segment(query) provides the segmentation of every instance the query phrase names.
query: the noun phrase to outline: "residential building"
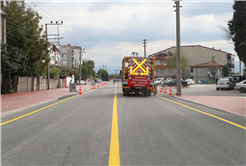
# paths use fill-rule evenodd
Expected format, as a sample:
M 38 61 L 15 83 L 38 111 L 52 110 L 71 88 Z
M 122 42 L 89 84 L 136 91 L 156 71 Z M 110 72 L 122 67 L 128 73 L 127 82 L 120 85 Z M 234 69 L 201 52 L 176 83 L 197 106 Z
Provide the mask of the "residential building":
M 61 66 L 61 62 L 60 59 L 61 61 L 60 53 L 59 49 L 55 46 L 57 45 L 51 44 L 49 44 L 48 51 L 49 49 L 49 53 L 48 54 L 50 58 L 50 66 Z
M 81 46 L 73 46 L 69 44 L 67 45 L 58 45 L 58 49 L 60 50 L 61 58 L 61 66 L 68 66 L 70 68 L 74 69 L 74 68 L 78 69 L 80 64 L 79 58 L 80 60 L 80 53 L 81 55 L 81 64 L 82 66 L 83 58 L 81 51 L 81 48 L 82 50 Z
M 214 58 L 214 62 L 215 62 L 221 65 L 227 64 L 229 68 L 230 72 L 234 72 L 234 55 L 233 55 L 230 53 L 223 51 L 219 50 L 221 49 L 216 49 L 213 47 L 211 48 L 199 45 L 189 45 L 187 46 L 181 46 L 181 56 L 185 56 L 190 64 L 190 65 L 187 69 L 187 70 L 182 73 L 182 78 L 185 79 L 190 78 L 193 76 L 191 70 L 191 66 L 208 62 L 208 61 L 212 61 L 213 56 Z M 157 58 L 158 61 L 158 55 L 163 54 L 170 54 L 171 52 L 174 53 L 176 49 L 176 45 L 172 47 L 168 48 L 153 54 L 152 54 L 148 56 L 155 57 Z M 160 72 L 163 73 L 159 76 L 163 77 L 166 75 L 160 70 Z M 159 64 L 163 66 L 158 68 L 165 68 L 165 65 L 163 64 Z M 194 80 L 197 81 L 199 80 Z
M 222 67 L 224 66 L 215 62 L 213 63 L 212 61 L 208 61 L 208 62 L 203 63 L 190 66 L 191 70 L 191 78 L 198 81 L 198 80 L 202 80 L 207 82 L 211 82 L 215 83 L 216 78 L 221 78 L 222 76 Z
M 172 69 L 171 70 L 167 64 L 166 58 L 172 55 L 170 53 L 166 54 L 162 52 L 161 53 L 155 56 L 155 77 L 157 78 L 161 78 L 159 77 L 164 78 L 164 77 L 168 78 L 171 78 L 171 76 L 176 75 L 176 70 Z
M 1 33 L 0 37 L 1 35 L 0 40 L 3 42 L 1 43 L 6 43 L 6 36 L 7 38 L 6 33 L 6 18 L 9 14 L 7 11 L 1 8 L 0 9 L 0 35 Z

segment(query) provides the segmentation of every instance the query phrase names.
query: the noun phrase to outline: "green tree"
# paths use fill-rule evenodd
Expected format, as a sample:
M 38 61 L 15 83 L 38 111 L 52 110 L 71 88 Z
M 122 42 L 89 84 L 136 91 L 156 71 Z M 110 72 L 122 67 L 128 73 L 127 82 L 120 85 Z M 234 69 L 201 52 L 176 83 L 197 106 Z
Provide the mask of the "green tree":
M 50 77 L 51 78 L 59 78 L 60 76 L 60 69 L 53 67 L 49 69 Z
M 112 74 L 108 77 L 111 78 L 116 78 L 120 75 Z
M 7 44 L 1 44 L 1 70 L 3 73 L 3 77 L 7 78 L 8 76 L 9 82 L 9 89 L 12 90 L 11 75 L 13 73 L 17 72 L 17 71 L 20 67 L 23 62 L 25 62 L 26 58 L 27 57 L 23 56 L 20 50 L 16 48 L 8 49 Z
M 227 64 L 223 65 L 222 70 L 223 77 L 225 77 L 229 76 L 229 69 L 227 65 L 225 65 Z
M 232 37 L 232 41 L 234 42 L 234 49 L 237 53 L 238 56 L 241 62 L 242 61 L 246 64 L 246 31 L 246 21 L 245 23 L 246 17 L 246 2 L 244 1 L 234 1 L 233 9 L 234 9 L 233 17 L 228 23 L 229 30 Z
M 21 66 L 17 72 L 18 75 L 27 76 L 35 76 L 38 74 L 42 75 L 45 72 L 47 64 L 49 63 L 49 59 L 46 56 L 45 52 L 47 49 L 48 43 L 45 42 L 44 38 L 41 34 L 43 30 L 42 26 L 38 26 L 42 17 L 35 11 L 31 7 L 27 7 L 24 1 L 5 1 L 5 3 L 1 3 L 2 8 L 11 13 L 6 18 L 7 25 L 6 28 L 6 32 L 8 36 L 7 39 L 7 43 L 14 48 L 15 47 L 21 50 L 23 55 L 26 57 L 26 61 Z
M 103 69 L 101 69 L 101 79 L 104 81 L 108 81 L 109 75 L 107 71 Z M 100 68 L 97 73 L 99 76 L 100 78 Z
M 95 72 L 93 70 L 95 66 L 95 64 L 93 60 L 88 60 L 84 59 L 83 62 L 81 69 L 82 73 L 82 76 L 85 78 L 89 78 L 87 77 L 94 76 L 95 74 Z
M 172 52 L 171 51 L 171 56 L 169 57 L 167 57 L 167 64 L 170 68 L 171 69 L 176 69 L 176 49 L 174 53 Z M 181 71 L 185 71 L 187 70 L 187 66 L 188 68 L 190 64 L 188 61 L 188 58 L 184 58 L 186 57 L 182 55 L 184 54 L 181 49 Z

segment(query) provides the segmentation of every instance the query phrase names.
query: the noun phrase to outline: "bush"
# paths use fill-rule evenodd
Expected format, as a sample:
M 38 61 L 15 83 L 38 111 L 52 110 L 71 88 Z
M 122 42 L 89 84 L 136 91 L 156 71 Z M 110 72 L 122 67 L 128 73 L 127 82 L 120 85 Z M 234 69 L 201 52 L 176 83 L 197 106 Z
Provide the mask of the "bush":
M 50 78 L 59 78 L 60 70 L 57 68 L 50 68 L 49 72 L 50 74 Z

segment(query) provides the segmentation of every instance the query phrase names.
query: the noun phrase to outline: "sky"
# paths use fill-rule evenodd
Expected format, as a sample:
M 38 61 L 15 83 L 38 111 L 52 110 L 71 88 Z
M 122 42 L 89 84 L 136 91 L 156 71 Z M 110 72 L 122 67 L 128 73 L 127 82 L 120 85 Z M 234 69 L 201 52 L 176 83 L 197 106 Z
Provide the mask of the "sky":
M 147 56 L 173 46 L 176 46 L 176 14 L 173 0 L 155 0 L 151 1 L 141 0 L 126 0 L 122 1 L 112 0 L 103 1 L 83 0 L 74 0 L 70 1 L 58 0 L 43 1 L 33 0 L 26 0 L 26 5 L 33 8 L 43 17 L 39 25 L 44 25 L 53 21 L 64 22 L 59 27 L 59 35 L 64 38 L 59 43 L 66 46 L 69 42 L 71 45 L 82 46 L 85 50 L 84 58 L 95 62 L 95 71 L 104 65 L 109 74 L 119 73 L 121 69 L 121 63 L 124 56 L 130 56 L 133 51 L 137 51 L 139 56 L 144 56 L 143 39 L 147 39 Z M 239 70 L 239 64 L 233 44 L 223 38 L 224 33 L 218 26 L 227 27 L 227 21 L 232 19 L 233 13 L 232 7 L 234 0 L 215 0 L 211 1 L 207 0 L 184 0 L 181 1 L 180 18 L 181 42 L 181 46 L 190 45 L 201 45 L 207 47 L 218 49 L 231 53 L 235 56 L 235 68 L 237 73 Z M 48 34 L 57 34 L 57 26 L 48 26 Z M 50 42 L 56 42 L 54 39 Z

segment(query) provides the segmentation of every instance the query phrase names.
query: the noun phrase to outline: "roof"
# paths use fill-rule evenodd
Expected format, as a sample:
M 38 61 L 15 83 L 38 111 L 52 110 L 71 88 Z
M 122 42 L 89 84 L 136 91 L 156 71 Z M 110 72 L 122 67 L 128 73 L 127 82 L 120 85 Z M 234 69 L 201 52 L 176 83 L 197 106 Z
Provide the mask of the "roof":
M 5 10 L 6 9 L 1 8 L 1 15 L 9 15 L 10 13 Z
M 169 69 L 169 66 L 165 65 L 157 65 L 156 64 L 155 69 Z
M 185 46 L 181 46 L 181 48 L 188 47 L 200 47 L 205 48 L 211 50 L 217 51 L 228 54 L 232 55 L 233 54 L 223 51 L 220 50 L 222 49 L 216 49 L 213 47 L 211 48 L 200 45 L 189 45 Z M 161 51 L 157 52 L 153 54 L 149 55 L 149 56 L 153 57 L 151 56 L 155 56 L 159 54 L 167 52 L 167 50 L 174 48 L 176 48 L 176 46 L 171 46 L 173 47 L 170 47 Z
M 192 68 L 198 68 L 211 67 L 222 67 L 224 66 L 215 62 L 213 64 L 212 61 L 208 61 L 208 62 L 203 63 L 190 66 Z
M 57 46 L 53 44 L 49 44 L 48 47 L 53 46 L 52 50 L 53 48 L 53 51 L 57 51 L 60 52 L 60 50 L 56 47 Z

